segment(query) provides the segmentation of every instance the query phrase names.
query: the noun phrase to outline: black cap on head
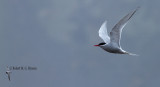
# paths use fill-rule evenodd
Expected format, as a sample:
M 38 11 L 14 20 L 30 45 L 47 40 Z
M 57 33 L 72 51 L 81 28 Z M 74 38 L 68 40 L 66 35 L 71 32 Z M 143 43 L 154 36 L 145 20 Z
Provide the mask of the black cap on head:
M 107 43 L 101 42 L 103 43 L 99 43 L 98 45 L 105 45 Z

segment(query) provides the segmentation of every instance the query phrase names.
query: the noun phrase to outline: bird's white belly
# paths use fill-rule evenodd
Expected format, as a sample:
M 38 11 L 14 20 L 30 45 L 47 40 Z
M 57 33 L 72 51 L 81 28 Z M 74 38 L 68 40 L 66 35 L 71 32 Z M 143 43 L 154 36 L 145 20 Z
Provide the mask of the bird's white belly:
M 112 44 L 108 44 L 108 45 L 101 47 L 103 49 L 108 52 L 113 53 L 118 53 L 123 54 L 124 53 L 122 49 L 119 47 Z

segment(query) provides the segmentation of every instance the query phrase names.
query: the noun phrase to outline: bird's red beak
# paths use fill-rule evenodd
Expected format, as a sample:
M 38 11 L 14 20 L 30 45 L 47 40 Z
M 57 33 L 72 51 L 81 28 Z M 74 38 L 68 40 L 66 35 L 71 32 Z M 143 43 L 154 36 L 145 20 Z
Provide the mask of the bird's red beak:
M 98 45 L 93 45 L 96 46 L 100 46 Z

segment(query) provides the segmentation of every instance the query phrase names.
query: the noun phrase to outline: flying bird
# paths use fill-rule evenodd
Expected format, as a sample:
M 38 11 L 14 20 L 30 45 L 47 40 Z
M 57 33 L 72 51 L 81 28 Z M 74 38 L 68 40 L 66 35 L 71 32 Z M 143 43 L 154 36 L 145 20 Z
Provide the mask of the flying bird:
M 7 65 L 7 69 L 6 73 L 10 82 L 10 79 L 11 81 L 10 76 L 11 72 L 8 66 Z
M 102 40 L 103 39 L 104 42 L 99 43 L 98 45 L 93 45 L 96 46 L 100 47 L 106 51 L 111 53 L 122 54 L 126 54 L 136 56 L 136 54 L 130 53 L 122 49 L 120 43 L 121 36 L 122 30 L 125 26 L 129 20 L 136 12 L 139 8 L 138 6 L 135 10 L 129 13 L 120 20 L 112 29 L 110 33 L 110 38 L 107 31 L 107 26 L 106 28 L 107 21 L 104 22 L 101 26 L 99 30 L 99 36 Z

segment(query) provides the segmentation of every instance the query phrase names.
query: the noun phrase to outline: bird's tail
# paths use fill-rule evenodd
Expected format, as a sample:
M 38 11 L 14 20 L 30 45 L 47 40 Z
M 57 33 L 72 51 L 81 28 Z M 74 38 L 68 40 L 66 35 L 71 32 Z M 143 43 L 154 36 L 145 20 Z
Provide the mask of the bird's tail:
M 127 54 L 133 56 L 139 56 L 139 55 L 127 52 L 124 52 Z

